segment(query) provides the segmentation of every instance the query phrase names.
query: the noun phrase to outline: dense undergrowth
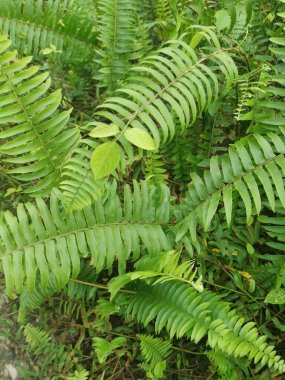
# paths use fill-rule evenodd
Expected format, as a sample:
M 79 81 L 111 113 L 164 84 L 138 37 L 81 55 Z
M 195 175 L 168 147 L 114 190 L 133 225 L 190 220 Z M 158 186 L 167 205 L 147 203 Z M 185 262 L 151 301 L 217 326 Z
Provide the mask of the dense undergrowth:
M 8 339 L 21 363 L 19 370 L 23 379 L 184 379 L 259 380 L 282 379 L 285 373 L 284 320 L 285 284 L 285 67 L 285 1 L 277 0 L 0 0 L 0 201 L 0 284 L 1 288 L 0 335 Z

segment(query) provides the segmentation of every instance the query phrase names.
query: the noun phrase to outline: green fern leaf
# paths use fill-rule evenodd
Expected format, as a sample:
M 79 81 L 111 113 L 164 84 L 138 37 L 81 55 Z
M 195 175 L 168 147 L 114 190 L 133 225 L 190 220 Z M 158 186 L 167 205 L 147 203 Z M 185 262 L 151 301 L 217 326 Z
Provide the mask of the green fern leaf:
M 60 175 L 60 169 L 62 164 L 79 139 L 79 132 L 76 128 L 66 129 L 66 125 L 69 119 L 70 111 L 56 112 L 61 101 L 61 92 L 57 91 L 45 96 L 50 86 L 50 79 L 47 72 L 38 74 L 40 67 L 36 66 L 27 67 L 32 57 L 16 59 L 17 52 L 6 51 L 11 43 L 3 34 L 0 38 L 0 80 L 1 86 L 0 103 L 2 107 L 0 111 L 0 125 L 4 126 L 0 134 L 0 153 L 4 162 L 8 162 L 10 166 L 8 173 L 20 181 L 33 184 L 25 191 L 33 196 L 49 194 L 52 188 L 57 185 Z
M 95 180 L 91 169 L 90 162 L 92 151 L 96 146 L 96 143 L 88 139 L 83 139 L 75 150 L 70 158 L 66 160 L 66 162 L 62 168 L 60 183 L 60 188 L 63 192 L 63 198 L 62 198 L 64 206 L 67 212 L 82 208 L 91 204 L 101 193 L 103 185 L 101 182 Z
M 34 291 L 36 282 L 40 281 L 42 287 L 46 288 L 51 272 L 55 277 L 59 287 L 65 286 L 70 277 L 76 278 L 80 269 L 80 257 L 90 256 L 97 273 L 106 268 L 111 269 L 114 261 L 118 260 L 119 272 L 124 272 L 127 260 L 132 253 L 133 259 L 138 259 L 142 244 L 149 253 L 158 252 L 169 249 L 169 242 L 161 226 L 169 221 L 169 190 L 164 186 L 157 188 L 143 183 L 139 184 L 135 183 L 133 194 L 129 186 L 125 187 L 123 204 L 116 193 L 116 186 L 111 186 L 103 199 L 99 198 L 92 206 L 67 214 L 63 211 L 56 195 L 53 192 L 49 208 L 41 198 L 37 198 L 36 205 L 29 203 L 18 205 L 17 218 L 8 211 L 4 212 L 4 217 L 0 224 L 0 256 L 2 261 L 6 279 L 7 292 L 10 296 L 15 288 L 17 292 L 22 293 L 23 284 L 27 284 L 29 291 Z
M 199 222 L 207 231 L 211 223 L 220 203 L 223 202 L 225 211 L 226 219 L 229 227 L 232 221 L 233 205 L 234 196 L 239 196 L 245 207 L 247 224 L 250 224 L 253 215 L 259 214 L 263 206 L 264 195 L 267 199 L 271 208 L 274 212 L 276 200 L 280 200 L 283 207 L 285 206 L 285 196 L 283 179 L 285 171 L 285 128 L 279 127 L 280 135 L 269 133 L 265 136 L 255 134 L 242 141 L 239 141 L 229 148 L 228 154 L 221 157 L 212 157 L 210 161 L 210 171 L 204 171 L 204 179 L 195 173 L 192 174 L 192 182 L 185 200 L 184 209 L 185 219 L 174 228 L 178 241 L 189 230 L 193 244 L 197 241 L 196 228 Z
M 133 0 L 105 0 L 99 2 L 99 16 L 98 20 L 100 33 L 99 38 L 102 44 L 101 48 L 98 52 L 100 56 L 99 62 L 101 67 L 99 73 L 96 77 L 111 93 L 115 88 L 118 81 L 124 77 L 131 64 L 131 62 L 140 58 L 149 50 L 149 40 L 146 30 L 140 20 L 140 16 L 145 5 L 145 1 Z M 142 34 L 138 34 L 138 28 Z
M 134 160 L 133 146 L 127 139 L 127 134 L 137 128 L 148 133 L 154 141 L 154 145 L 157 149 L 161 144 L 165 144 L 173 139 L 176 133 L 176 126 L 174 121 L 178 119 L 182 132 L 190 125 L 194 123 L 197 117 L 213 102 L 227 93 L 236 79 L 237 75 L 237 69 L 232 59 L 224 50 L 220 48 L 218 40 L 212 31 L 205 28 L 204 34 L 214 41 L 215 47 L 210 49 L 210 53 L 202 55 L 199 59 L 194 51 L 182 40 L 170 41 L 156 53 L 145 58 L 140 66 L 131 69 L 131 75 L 123 88 L 117 90 L 114 97 L 110 97 L 96 109 L 95 117 L 101 120 L 93 123 L 99 126 L 116 124 L 120 129 L 120 134 L 116 135 L 115 141 L 120 143 L 130 163 Z M 121 164 L 122 170 L 126 165 L 125 158 Z M 220 78 L 221 74 L 224 79 Z
M 126 343 L 126 338 L 120 337 L 115 338 L 111 341 L 108 341 L 102 338 L 98 337 L 94 337 L 93 339 L 93 343 L 92 345 L 98 358 L 99 363 L 104 363 L 108 357 L 109 356 L 115 351 Z
M 210 347 L 215 348 L 216 347 L 229 356 L 232 355 L 239 358 L 246 357 L 262 366 L 267 365 L 276 371 L 285 372 L 285 362 L 276 352 L 273 347 L 266 343 L 266 336 L 260 336 L 254 322 L 244 323 L 244 319 L 239 317 L 234 310 L 230 310 L 229 304 L 221 300 L 219 296 L 207 291 L 202 292 L 198 295 L 194 288 L 179 282 L 169 282 L 162 284 L 158 284 L 151 286 L 144 285 L 139 288 L 135 294 L 131 294 L 123 297 L 122 303 L 127 304 L 125 313 L 146 326 L 154 320 L 156 333 L 160 333 L 164 327 L 169 333 L 171 338 L 175 336 L 178 338 L 185 336 L 197 343 L 206 335 L 208 336 L 208 343 Z
M 14 48 L 25 54 L 39 54 L 42 49 L 49 48 L 54 45 L 56 50 L 61 52 L 66 59 L 75 61 L 80 58 L 81 63 L 84 58 L 88 59 L 94 55 L 95 47 L 97 43 L 96 35 L 93 21 L 83 7 L 78 6 L 74 0 L 27 0 L 18 2 L 18 6 L 15 6 L 15 0 L 0 0 L 0 30 L 9 35 L 13 43 Z
M 156 364 L 164 360 L 170 355 L 171 351 L 171 344 L 169 341 L 165 341 L 160 338 L 156 338 L 150 335 L 138 334 L 137 337 L 139 338 L 140 342 L 140 348 L 145 361 L 150 362 L 151 366 L 155 367 Z

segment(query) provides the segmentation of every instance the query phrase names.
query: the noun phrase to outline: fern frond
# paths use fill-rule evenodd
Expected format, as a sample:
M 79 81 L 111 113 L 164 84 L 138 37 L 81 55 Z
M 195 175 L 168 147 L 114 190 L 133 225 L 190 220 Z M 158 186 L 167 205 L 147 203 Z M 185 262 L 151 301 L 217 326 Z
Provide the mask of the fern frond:
M 108 341 L 102 338 L 98 337 L 94 337 L 92 346 L 98 358 L 99 363 L 104 363 L 108 357 L 110 355 L 120 347 L 122 347 L 126 342 L 126 338 L 122 337 L 118 337 L 113 339 L 112 341 Z
M 73 374 L 69 374 L 67 377 L 67 380 L 88 380 L 90 374 L 89 371 L 85 370 L 86 369 L 82 369 L 80 370 L 76 370 Z
M 17 52 L 7 51 L 12 42 L 2 35 L 0 39 L 0 103 L 2 107 L 0 111 L 0 125 L 3 129 L 0 133 L 0 153 L 5 162 L 10 163 L 10 170 L 7 172 L 20 181 L 33 184 L 25 191 L 33 196 L 49 194 L 51 190 L 58 182 L 60 175 L 60 168 L 69 153 L 77 143 L 79 138 L 79 131 L 75 128 L 66 129 L 66 125 L 69 119 L 70 111 L 58 113 L 57 109 L 61 101 L 61 91 L 57 91 L 45 96 L 50 86 L 50 79 L 47 72 L 39 73 L 40 67 L 28 65 L 32 57 L 17 59 Z
M 141 57 L 146 53 L 145 49 L 148 44 L 147 32 L 140 20 L 140 12 L 145 1 L 131 0 L 104 0 L 98 2 L 99 8 L 99 16 L 98 21 L 100 33 L 98 38 L 102 44 L 101 48 L 98 52 L 101 57 L 99 61 L 101 66 L 99 73 L 96 77 L 99 80 L 112 92 L 116 86 L 117 82 L 124 77 L 132 61 Z M 138 36 L 138 26 L 143 35 Z
M 231 57 L 221 47 L 212 30 L 203 29 L 204 34 L 215 41 L 216 46 L 209 48 L 210 52 L 203 54 L 199 59 L 194 50 L 182 40 L 170 41 L 156 53 L 144 59 L 141 65 L 132 68 L 130 72 L 133 76 L 128 79 L 124 88 L 116 90 L 115 96 L 109 98 L 96 109 L 95 118 L 101 120 L 93 123 L 101 128 L 105 127 L 107 132 L 110 124 L 115 124 L 120 130 L 114 138 L 122 145 L 122 150 L 126 152 L 130 162 L 134 160 L 132 144 L 143 148 L 141 139 L 134 140 L 133 135 L 150 133 L 154 143 L 150 147 L 144 148 L 152 150 L 172 140 L 176 134 L 175 119 L 177 118 L 183 132 L 190 125 L 194 123 L 197 117 L 213 102 L 227 93 L 237 77 L 237 69 Z M 125 165 L 123 159 L 121 165 Z
M 48 284 L 44 287 L 37 285 L 35 290 L 31 292 L 25 287 L 20 297 L 20 302 L 18 316 L 18 321 L 23 322 L 25 321 L 27 312 L 33 311 L 40 307 L 46 300 L 50 299 L 53 295 L 61 290 L 61 288 L 58 284 L 55 275 L 51 274 L 48 281 Z
M 63 196 L 62 201 L 67 212 L 82 208 L 91 204 L 101 193 L 102 183 L 99 181 L 95 181 L 90 164 L 90 160 L 93 150 L 97 145 L 94 141 L 87 139 L 83 139 L 75 150 L 70 158 L 66 160 L 66 162 L 62 168 L 60 183 L 60 188 L 63 192 Z
M 234 206 L 234 200 L 237 196 L 241 200 L 245 207 L 247 224 L 251 224 L 252 216 L 260 213 L 263 203 L 263 197 L 267 198 L 271 209 L 274 211 L 276 199 L 280 200 L 283 207 L 285 207 L 285 195 L 283 179 L 285 171 L 285 145 L 284 143 L 285 131 L 284 127 L 280 127 L 281 136 L 271 133 L 263 136 L 256 134 L 244 140 L 239 141 L 229 148 L 229 153 L 221 157 L 213 156 L 210 161 L 210 170 L 204 172 L 203 178 L 194 173 L 191 175 L 192 179 L 184 205 L 184 215 L 187 215 L 177 228 L 178 240 L 189 230 L 191 238 L 194 243 L 197 239 L 196 232 L 197 223 L 201 223 L 205 231 L 209 228 L 220 203 L 222 201 L 224 205 L 224 211 L 228 225 L 231 224 Z M 272 190 L 275 186 L 276 191 Z
M 74 352 L 68 352 L 65 345 L 53 342 L 50 335 L 45 331 L 41 329 L 30 324 L 27 324 L 24 329 L 24 335 L 29 348 L 35 355 L 42 356 L 40 372 L 41 375 L 47 367 L 56 369 L 61 372 L 68 370 L 68 368 L 72 368 L 77 358 L 74 358 Z
M 259 336 L 258 331 L 253 322 L 245 323 L 243 318 L 239 317 L 234 310 L 230 310 L 229 304 L 221 300 L 219 296 L 207 291 L 198 294 L 193 288 L 179 282 L 171 282 L 163 284 L 158 284 L 151 286 L 144 285 L 138 289 L 136 293 L 127 296 L 126 314 L 147 326 L 151 321 L 155 321 L 155 330 L 158 334 L 164 327 L 169 333 L 171 338 L 175 336 L 178 338 L 185 336 L 197 343 L 206 335 L 208 336 L 208 345 L 213 348 L 216 347 L 228 355 L 232 355 L 239 358 L 246 357 L 262 366 L 267 365 L 276 371 L 285 372 L 285 367 L 284 360 L 277 354 L 273 347 L 266 343 L 266 336 Z
M 197 271 L 194 268 L 194 261 L 185 261 L 181 262 L 180 257 L 180 253 L 172 251 L 157 254 L 156 256 L 143 256 L 136 264 L 136 272 L 131 272 L 112 278 L 108 285 L 109 291 L 111 294 L 111 299 L 115 297 L 119 290 L 130 282 L 140 279 L 156 279 L 152 284 L 162 283 L 170 281 L 181 281 L 191 285 L 200 292 L 203 291 L 202 279 L 201 277 L 195 281 L 194 280 Z
M 6 211 L 3 219 L 0 223 L 0 257 L 2 261 L 6 280 L 7 292 L 10 296 L 15 288 L 17 292 L 22 293 L 23 284 L 27 284 L 29 290 L 34 291 L 36 282 L 40 281 L 42 287 L 46 288 L 51 272 L 55 277 L 60 288 L 65 286 L 70 277 L 77 278 L 80 268 L 80 257 L 90 257 L 97 273 L 106 268 L 112 268 L 114 261 L 118 260 L 119 271 L 123 273 L 128 259 L 132 253 L 133 259 L 137 259 L 140 253 L 142 243 L 148 252 L 152 253 L 170 249 L 168 240 L 161 226 L 169 221 L 169 191 L 163 184 L 158 188 L 143 183 L 139 184 L 134 183 L 133 194 L 129 186 L 125 187 L 123 204 L 116 193 L 116 186 L 112 186 L 105 195 L 103 199 L 98 199 L 95 205 L 67 214 L 63 210 L 54 192 L 48 207 L 41 198 L 37 198 L 36 205 L 30 203 L 18 205 L 17 217 Z
M 38 55 L 41 49 L 48 48 L 53 45 L 69 60 L 79 60 L 94 56 L 95 48 L 97 41 L 94 23 L 82 7 L 77 6 L 75 0 L 50 0 L 46 1 L 42 0 L 26 0 L 15 5 L 15 0 L 0 0 L 0 30 L 9 35 L 13 43 L 14 48 L 25 54 L 31 54 Z
M 152 368 L 155 372 L 155 367 L 165 360 L 171 353 L 171 343 L 160 338 L 156 338 L 152 336 L 143 334 L 138 334 L 137 336 L 140 341 L 140 347 L 142 355 L 147 364 L 148 362 L 151 370 Z
M 261 223 L 262 230 L 266 231 L 267 237 L 265 243 L 268 246 L 274 249 L 280 250 L 281 251 L 285 251 L 285 232 L 284 228 L 285 224 L 285 217 L 283 216 L 269 217 L 261 215 L 259 219 Z
M 150 183 L 156 184 L 159 183 L 163 183 L 167 181 L 168 176 L 164 167 L 164 163 L 162 155 L 156 152 L 148 151 L 144 157 L 143 162 L 143 169 L 142 169 L 146 180 Z

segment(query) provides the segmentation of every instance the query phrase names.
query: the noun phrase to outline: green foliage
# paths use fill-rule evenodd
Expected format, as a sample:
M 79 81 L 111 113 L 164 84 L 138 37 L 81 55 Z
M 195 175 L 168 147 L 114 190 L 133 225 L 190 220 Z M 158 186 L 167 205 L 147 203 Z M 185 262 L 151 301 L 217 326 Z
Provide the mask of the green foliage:
M 146 5 L 146 1 L 134 0 L 103 0 L 98 2 L 98 15 L 99 39 L 101 43 L 100 49 L 98 52 L 100 57 L 99 62 L 100 64 L 99 73 L 96 77 L 100 81 L 101 86 L 107 87 L 111 93 L 117 86 L 117 82 L 124 77 L 132 62 L 142 57 L 148 50 L 148 36 L 143 24 L 140 19 L 143 9 Z
M 210 347 L 217 347 L 228 355 L 233 355 L 237 357 L 242 357 L 246 356 L 256 364 L 260 362 L 261 366 L 267 365 L 281 372 L 285 370 L 284 360 L 277 354 L 273 347 L 266 344 L 266 336 L 259 336 L 258 331 L 253 322 L 244 323 L 244 319 L 239 317 L 234 310 L 230 311 L 228 304 L 223 302 L 220 297 L 210 292 L 205 291 L 198 295 L 193 288 L 178 282 L 169 282 L 165 284 L 156 284 L 152 286 L 144 285 L 133 295 L 128 296 L 127 301 L 126 314 L 146 325 L 153 321 L 155 322 L 155 329 L 156 333 L 160 333 L 164 327 L 169 331 L 170 337 L 175 337 L 180 338 L 185 335 L 190 339 L 197 343 L 207 334 L 208 338 L 208 343 Z
M 66 59 L 78 61 L 84 58 L 87 59 L 94 55 L 94 48 L 96 45 L 96 29 L 92 18 L 88 14 L 88 9 L 84 9 L 77 1 L 71 0 L 50 0 L 46 1 L 42 0 L 29 0 L 25 1 L 19 0 L 16 7 L 14 0 L 0 0 L 0 28 L 4 33 L 8 34 L 13 42 L 13 47 L 20 50 L 23 54 L 31 54 L 48 53 L 47 49 L 58 51 L 65 56 Z M 53 50 L 52 46 L 56 47 Z
M 282 357 L 285 326 L 283 317 L 285 277 L 285 149 L 284 0 L 244 0 L 99 0 L 0 0 L 0 245 L 1 333 L 22 350 L 29 369 L 21 372 L 23 378 L 84 380 L 89 378 L 176 379 L 218 378 L 222 380 L 264 379 L 275 378 L 285 372 L 285 363 Z M 39 66 L 32 66 L 30 53 Z
M 120 347 L 124 346 L 126 342 L 126 339 L 122 337 L 118 337 L 112 340 L 113 341 L 108 341 L 104 339 L 99 337 L 95 337 L 94 339 L 93 337 L 93 348 L 98 358 L 99 363 L 104 363 L 108 357 L 109 356 Z
M 161 144 L 165 144 L 173 139 L 176 132 L 175 119 L 177 118 L 182 130 L 194 123 L 199 115 L 213 102 L 227 93 L 237 78 L 237 69 L 232 59 L 221 47 L 214 33 L 209 29 L 202 29 L 207 38 L 211 40 L 214 46 L 214 52 L 212 46 L 208 46 L 204 54 L 199 59 L 194 50 L 182 40 L 171 41 L 162 48 L 156 54 L 148 56 L 140 65 L 131 69 L 132 76 L 127 80 L 125 87 L 116 91 L 117 96 L 108 98 L 96 111 L 95 116 L 103 120 L 107 131 L 109 123 L 115 123 L 121 131 L 114 140 L 120 142 L 122 149 L 121 167 L 124 171 L 127 162 L 133 163 L 134 157 L 134 152 L 131 144 L 138 145 L 128 138 L 128 132 L 134 128 L 138 128 L 149 133 L 154 141 L 154 146 L 148 144 L 147 149 L 158 148 Z M 97 121 L 93 125 L 102 126 L 103 121 Z M 113 145 L 113 150 L 117 151 L 117 145 Z M 110 174 L 111 170 L 108 171 L 101 174 Z M 127 159 L 122 155 L 125 150 Z M 223 80 L 217 80 L 222 74 Z M 120 163 L 117 158 L 116 167 Z M 115 169 L 115 162 L 111 169 Z M 102 166 L 104 161 L 102 157 Z
M 18 59 L 16 52 L 7 50 L 11 43 L 3 34 L 0 39 L 1 65 L 1 106 L 0 122 L 3 128 L 0 134 L 0 144 L 1 161 L 9 164 L 8 173 L 18 180 L 31 184 L 26 191 L 33 196 L 49 194 L 52 187 L 58 183 L 62 163 L 77 143 L 80 134 L 76 128 L 66 129 L 71 110 L 58 113 L 57 109 L 61 101 L 61 94 L 59 90 L 46 95 L 50 86 L 50 79 L 47 72 L 39 73 L 40 66 L 28 66 L 32 57 Z
M 6 210 L 1 226 L 1 256 L 6 277 L 7 293 L 11 295 L 14 289 L 21 294 L 24 284 L 27 284 L 29 290 L 34 291 L 36 282 L 40 281 L 43 288 L 47 287 L 51 272 L 55 277 L 59 287 L 65 286 L 70 277 L 76 278 L 80 269 L 80 257 L 90 257 L 97 273 L 106 268 L 110 269 L 117 259 L 120 272 L 125 270 L 126 261 L 131 254 L 134 260 L 140 255 L 140 249 L 142 242 L 150 253 L 158 252 L 169 247 L 169 243 L 160 225 L 167 223 L 169 218 L 169 191 L 164 185 L 159 188 L 149 187 L 143 182 L 140 186 L 135 182 L 133 194 L 129 186 L 125 186 L 124 201 L 123 205 L 116 193 L 116 185 L 112 186 L 103 198 L 91 206 L 81 210 L 67 214 L 60 208 L 60 204 L 56 194 L 51 195 L 49 208 L 41 198 L 37 198 L 36 206 L 30 203 L 19 204 L 16 217 Z
M 140 341 L 140 347 L 142 355 L 147 364 L 142 366 L 146 369 L 152 373 L 147 373 L 148 376 L 153 376 L 149 378 L 163 378 L 164 374 L 164 370 L 166 367 L 165 359 L 170 355 L 171 351 L 171 343 L 167 341 L 163 341 L 162 339 L 153 337 L 148 335 L 139 334 L 138 337 Z

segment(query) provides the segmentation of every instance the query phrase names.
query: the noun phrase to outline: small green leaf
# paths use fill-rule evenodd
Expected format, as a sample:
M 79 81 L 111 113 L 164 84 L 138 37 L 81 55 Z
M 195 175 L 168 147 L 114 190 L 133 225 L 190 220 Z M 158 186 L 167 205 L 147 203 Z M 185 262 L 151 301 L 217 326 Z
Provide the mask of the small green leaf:
M 145 150 L 156 150 L 156 148 L 155 143 L 153 139 L 145 130 L 138 128 L 130 128 L 125 131 L 124 135 L 125 135 L 126 139 L 134 145 Z
M 283 289 L 275 289 L 271 291 L 270 291 L 266 297 L 265 300 L 266 303 L 275 304 L 285 304 L 285 290 Z
M 219 31 L 220 31 L 226 28 L 230 27 L 231 23 L 231 19 L 229 13 L 225 10 L 223 9 L 216 12 L 215 17 L 216 21 L 215 24 L 218 30 Z
M 246 246 L 247 248 L 247 252 L 251 255 L 253 255 L 255 251 L 253 246 L 249 243 L 248 242 Z
M 117 168 L 119 164 L 121 159 L 119 145 L 115 142 L 106 142 L 95 149 L 92 155 L 91 160 L 91 166 L 95 179 L 99 179 L 104 177 L 110 174 Z
M 108 137 L 117 135 L 120 131 L 117 125 L 113 124 L 109 125 L 106 125 L 102 123 L 102 125 L 100 125 L 94 128 L 89 134 L 91 137 L 98 138 Z M 93 125 L 93 123 L 92 123 L 90 123 L 86 126 Z M 97 123 L 94 125 L 98 125 Z

